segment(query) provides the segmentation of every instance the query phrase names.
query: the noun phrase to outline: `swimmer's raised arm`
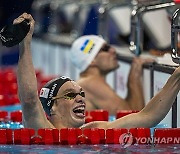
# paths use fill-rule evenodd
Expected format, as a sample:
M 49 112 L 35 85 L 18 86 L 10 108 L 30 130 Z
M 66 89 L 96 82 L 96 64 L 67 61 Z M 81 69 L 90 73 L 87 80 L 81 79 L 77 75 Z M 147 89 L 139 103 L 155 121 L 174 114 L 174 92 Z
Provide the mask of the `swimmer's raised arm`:
M 83 128 L 90 128 L 95 127 L 108 129 L 109 128 L 125 128 L 144 127 L 152 127 L 159 123 L 167 114 L 173 104 L 180 89 L 180 67 L 178 67 L 171 76 L 168 80 L 167 82 L 160 92 L 151 99 L 150 101 L 140 112 L 131 114 L 121 118 L 112 122 L 95 122 L 89 123 L 83 126 Z
M 23 120 L 25 127 L 28 127 L 36 129 L 41 128 L 45 128 L 52 127 L 52 126 L 48 121 L 46 117 L 43 109 L 38 96 L 37 81 L 31 55 L 31 42 L 34 29 L 34 26 L 35 22 L 31 15 L 26 13 L 23 13 L 23 14 L 16 19 L 15 19 L 13 24 L 16 24 L 22 22 L 26 18 L 29 22 L 30 26 L 30 30 L 27 35 L 21 43 L 20 42 L 19 49 L 20 49 L 18 65 L 17 71 L 18 91 L 20 100 L 22 107 L 23 116 Z

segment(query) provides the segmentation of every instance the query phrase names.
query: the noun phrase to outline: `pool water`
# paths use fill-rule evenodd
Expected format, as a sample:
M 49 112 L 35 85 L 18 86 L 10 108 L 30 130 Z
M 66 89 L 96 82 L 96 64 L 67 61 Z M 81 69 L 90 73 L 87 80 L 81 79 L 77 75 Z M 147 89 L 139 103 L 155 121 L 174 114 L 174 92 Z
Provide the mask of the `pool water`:
M 84 153 L 82 154 L 97 153 L 108 153 L 106 154 L 113 153 L 134 153 L 132 154 L 139 153 L 162 153 L 162 154 L 166 153 L 170 154 L 171 153 L 180 153 L 180 145 L 174 145 L 176 144 L 170 145 L 158 145 L 154 146 L 148 145 L 132 145 L 126 148 L 125 149 L 122 145 L 116 144 L 110 144 L 108 145 L 72 145 L 74 146 L 66 145 L 0 145 L 0 153 L 16 153 L 14 154 L 21 153 L 29 153 L 33 154 L 40 153 L 48 153 L 52 154 L 57 153 L 68 154 L 70 153 L 75 154 Z

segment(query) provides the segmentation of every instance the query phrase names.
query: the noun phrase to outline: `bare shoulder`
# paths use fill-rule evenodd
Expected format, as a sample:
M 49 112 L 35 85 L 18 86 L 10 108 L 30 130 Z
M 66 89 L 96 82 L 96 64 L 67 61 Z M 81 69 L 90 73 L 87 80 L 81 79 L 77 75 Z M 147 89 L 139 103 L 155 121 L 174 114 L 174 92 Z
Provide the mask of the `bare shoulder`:
M 88 104 L 91 104 L 91 108 L 89 108 L 89 109 L 93 109 L 93 107 L 97 109 L 99 108 L 102 109 L 107 110 L 111 113 L 109 114 L 114 114 L 120 106 L 123 108 L 127 105 L 126 104 L 116 93 L 105 81 L 97 78 L 87 78 L 85 79 L 80 79 L 78 82 L 78 84 L 82 87 L 86 94 L 86 98 L 90 103 Z M 111 108 L 109 108 L 109 106 L 111 103 Z M 87 109 L 88 111 L 88 106 L 87 105 Z M 121 106 L 120 104 L 121 102 Z
M 99 85 L 103 86 L 105 84 L 102 82 L 103 81 L 97 78 L 91 77 L 82 77 L 84 78 L 80 78 L 77 82 L 82 88 L 83 86 L 83 89 L 90 90 L 95 88 L 93 87 L 97 87 L 95 86 Z
M 36 129 L 37 128 L 52 128 L 54 127 L 49 121 L 47 118 L 42 106 L 39 99 L 37 100 L 35 101 L 37 102 L 31 103 L 22 103 L 23 120 L 24 122 L 25 127 L 28 127 Z
M 112 90 L 110 86 L 103 80 L 101 78 L 95 77 L 87 77 L 83 78 L 79 78 L 81 79 L 77 81 L 80 86 L 87 92 L 92 94 L 97 97 L 101 97 L 101 95 L 103 95 L 102 97 L 104 97 L 104 93 L 107 92 L 108 92 L 108 95 L 111 91 L 112 93 Z
M 111 96 L 113 95 L 112 92 L 112 88 L 111 90 L 108 84 L 107 86 L 107 83 L 98 78 L 92 77 L 87 77 L 85 78 L 81 78 L 78 82 L 78 83 L 83 89 L 85 91 L 87 100 L 88 100 L 96 106 L 98 105 L 99 106 L 100 104 L 100 102 L 104 102 L 106 100 Z M 101 106 L 100 108 L 102 108 Z M 97 103 L 98 101 L 98 104 Z

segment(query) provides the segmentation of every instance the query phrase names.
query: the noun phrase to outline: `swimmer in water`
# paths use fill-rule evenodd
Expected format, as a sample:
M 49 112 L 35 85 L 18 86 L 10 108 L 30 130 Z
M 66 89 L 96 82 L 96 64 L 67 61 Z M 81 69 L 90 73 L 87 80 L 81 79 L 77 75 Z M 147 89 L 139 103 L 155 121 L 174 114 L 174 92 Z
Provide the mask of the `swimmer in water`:
M 50 81 L 41 89 L 40 96 L 38 95 L 37 82 L 35 71 L 32 61 L 31 50 L 31 45 L 32 37 L 34 29 L 35 22 L 33 18 L 30 14 L 24 13 L 20 16 L 14 20 L 14 24 L 20 23 L 25 19 L 29 21 L 30 29 L 27 35 L 24 39 L 19 45 L 20 50 L 17 71 L 18 90 L 19 96 L 20 101 L 22 106 L 23 120 L 24 127 L 36 129 L 43 128 L 55 128 L 59 129 L 64 128 L 101 128 L 105 129 L 112 128 L 152 127 L 158 124 L 166 115 L 172 106 L 175 100 L 180 88 L 180 66 L 174 72 L 169 78 L 167 82 L 164 86 L 149 102 L 140 112 L 131 114 L 111 122 L 99 121 L 92 122 L 85 124 L 85 113 L 86 109 L 85 94 L 84 90 L 79 84 L 72 80 L 66 77 L 61 77 L 54 79 Z

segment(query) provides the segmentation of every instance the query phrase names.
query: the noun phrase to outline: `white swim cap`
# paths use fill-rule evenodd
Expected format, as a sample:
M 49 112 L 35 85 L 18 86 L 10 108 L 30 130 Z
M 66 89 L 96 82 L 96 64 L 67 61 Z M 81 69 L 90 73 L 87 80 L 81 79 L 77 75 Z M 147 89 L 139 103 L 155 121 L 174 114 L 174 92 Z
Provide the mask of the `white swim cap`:
M 85 35 L 80 37 L 73 42 L 71 49 L 71 60 L 74 65 L 79 68 L 81 72 L 87 69 L 87 68 L 91 63 L 94 59 L 97 54 L 100 50 L 103 45 L 106 41 L 102 38 L 98 36 L 94 35 Z

